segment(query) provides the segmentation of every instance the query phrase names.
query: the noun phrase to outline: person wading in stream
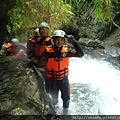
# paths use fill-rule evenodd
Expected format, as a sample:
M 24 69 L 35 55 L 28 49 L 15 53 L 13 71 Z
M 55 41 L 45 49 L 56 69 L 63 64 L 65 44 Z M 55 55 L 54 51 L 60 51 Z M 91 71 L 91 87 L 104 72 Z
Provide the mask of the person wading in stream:
M 53 45 L 48 46 L 41 56 L 41 59 L 40 59 L 38 64 L 41 65 L 45 66 L 46 73 L 45 86 L 47 92 L 50 93 L 51 97 L 52 97 L 52 101 L 54 105 L 57 103 L 58 103 L 58 97 L 59 89 L 61 92 L 61 97 L 63 101 L 63 106 L 64 108 L 68 108 L 69 107 L 70 99 L 70 86 L 68 78 L 69 70 L 68 71 L 69 62 L 68 57 L 82 57 L 84 54 L 82 50 L 76 41 L 74 37 L 75 36 L 69 35 L 67 36 L 65 32 L 62 30 L 55 30 L 52 37 L 53 41 Z M 65 43 L 66 37 L 70 43 L 72 43 L 75 49 L 69 49 L 68 45 L 65 44 Z

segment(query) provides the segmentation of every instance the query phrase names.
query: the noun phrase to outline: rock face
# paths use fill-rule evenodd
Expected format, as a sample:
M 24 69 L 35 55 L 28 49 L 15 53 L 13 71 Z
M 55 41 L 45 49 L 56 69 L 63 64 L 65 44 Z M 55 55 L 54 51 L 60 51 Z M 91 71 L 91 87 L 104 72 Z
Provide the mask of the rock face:
M 52 106 L 50 97 L 48 95 L 45 90 L 44 85 L 44 80 L 41 73 L 33 66 L 31 67 L 25 67 L 25 63 L 22 61 L 18 60 L 18 58 L 16 57 L 8 57 L 4 58 L 0 58 L 0 115 L 3 116 L 6 114 L 13 115 L 39 115 L 54 114 L 53 106 Z
M 119 28 L 117 29 L 108 37 L 104 39 L 104 44 L 106 52 L 107 55 L 110 56 L 115 57 L 119 57 L 120 55 L 120 29 Z

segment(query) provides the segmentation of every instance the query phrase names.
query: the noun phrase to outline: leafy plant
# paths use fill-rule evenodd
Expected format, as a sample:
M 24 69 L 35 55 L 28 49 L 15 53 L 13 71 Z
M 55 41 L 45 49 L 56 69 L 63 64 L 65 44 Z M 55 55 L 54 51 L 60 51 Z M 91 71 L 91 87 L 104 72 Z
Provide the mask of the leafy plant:
M 94 23 L 108 21 L 109 24 L 112 24 L 118 27 L 119 27 L 113 20 L 111 13 L 111 9 L 113 2 L 113 0 L 29 0 L 17 0 L 17 4 L 16 5 L 13 9 L 8 12 L 8 23 L 7 27 L 9 34 L 13 36 L 21 39 L 25 39 L 27 32 L 33 30 L 33 28 L 39 27 L 39 25 L 42 21 L 46 21 L 50 26 L 50 34 L 52 33 L 54 29 L 58 29 L 60 26 L 65 25 L 70 25 L 76 28 L 82 24 L 84 24 L 84 21 L 81 21 L 81 16 L 84 16 L 87 21 L 95 20 L 94 21 Z M 86 14 L 89 8 L 92 8 L 92 11 L 89 11 L 92 13 Z
M 72 7 L 68 4 L 67 4 L 60 0 L 30 0 L 32 1 L 26 0 L 18 0 L 17 5 L 8 13 L 9 21 L 7 27 L 9 33 L 13 33 L 18 37 L 20 36 L 17 33 L 18 29 L 21 30 L 25 29 L 27 31 L 32 29 L 33 31 L 33 28 L 39 27 L 39 24 L 44 21 L 45 21 L 49 24 L 51 29 L 50 28 L 50 33 L 54 31 L 52 30 L 59 28 L 63 23 L 67 24 L 72 16 L 74 15 L 72 11 Z M 24 31 L 23 34 L 25 33 Z

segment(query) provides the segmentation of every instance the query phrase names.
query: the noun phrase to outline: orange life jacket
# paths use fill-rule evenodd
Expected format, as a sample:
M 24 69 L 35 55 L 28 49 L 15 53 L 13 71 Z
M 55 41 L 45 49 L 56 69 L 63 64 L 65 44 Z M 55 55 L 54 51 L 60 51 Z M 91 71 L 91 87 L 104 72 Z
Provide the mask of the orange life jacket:
M 27 39 L 29 40 L 33 43 L 35 43 L 37 41 L 32 38 Z
M 30 39 L 29 37 L 27 44 L 28 46 L 28 42 L 30 41 L 29 45 L 30 43 L 31 45 L 30 46 L 32 45 L 33 47 L 29 47 L 27 46 L 27 50 L 26 51 L 28 57 L 30 53 L 31 54 L 29 51 L 31 51 L 31 49 L 34 49 L 34 44 L 36 43 L 36 40 L 35 39 L 31 37 Z M 36 59 L 35 55 L 33 59 L 32 57 L 33 60 L 37 60 Z M 34 50 L 33 53 L 34 55 Z
M 14 46 L 10 43 L 5 46 L 8 52 L 8 55 L 11 56 L 20 56 L 21 55 L 19 50 L 22 48 L 19 46 L 15 47 L 17 48 L 13 50 L 13 48 Z
M 12 50 L 12 45 L 13 44 L 9 43 L 4 47 L 6 48 L 8 52 L 11 52 Z
M 44 40 L 42 44 L 36 43 L 35 42 L 34 50 L 34 54 L 37 58 L 40 57 L 46 48 L 46 42 L 47 42 L 53 37 L 49 36 L 51 37 L 48 37 Z
M 68 76 L 68 66 L 69 64 L 68 57 L 66 57 L 67 55 L 68 49 L 67 45 L 64 45 L 61 51 L 60 58 L 58 58 L 57 54 L 55 52 L 51 46 L 50 46 L 46 48 L 48 53 L 48 60 L 46 65 L 47 75 L 49 78 L 53 78 L 58 80 L 62 80 L 65 76 Z

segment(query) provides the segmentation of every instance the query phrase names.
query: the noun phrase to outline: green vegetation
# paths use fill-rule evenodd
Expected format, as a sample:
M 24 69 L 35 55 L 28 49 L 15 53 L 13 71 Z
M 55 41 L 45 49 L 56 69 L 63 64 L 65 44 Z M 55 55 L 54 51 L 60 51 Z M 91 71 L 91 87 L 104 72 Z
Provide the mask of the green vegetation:
M 13 9 L 8 12 L 8 16 L 9 20 L 7 27 L 10 34 L 15 34 L 17 38 L 21 38 L 20 34 L 21 36 L 22 34 L 27 35 L 24 33 L 28 31 L 31 35 L 30 31 L 34 29 L 32 28 L 39 27 L 40 22 L 45 21 L 50 25 L 51 29 L 52 30 L 56 29 L 64 23 L 68 23 L 70 18 L 74 15 L 69 4 L 65 4 L 63 1 L 59 0 L 30 0 L 32 1 L 24 0 L 18 0 L 17 4 Z M 51 30 L 50 32 L 52 32 Z
M 85 25 L 87 23 L 84 21 L 93 21 L 93 24 L 98 23 L 100 23 L 106 21 L 110 24 L 119 27 L 113 20 L 112 14 L 111 13 L 111 9 L 113 4 L 118 4 L 119 2 L 118 0 L 114 1 L 115 0 L 16 0 L 17 2 L 13 9 L 9 11 L 8 12 L 7 16 L 8 22 L 6 28 L 7 26 L 8 33 L 6 37 L 6 41 L 10 41 L 12 37 L 16 37 L 21 40 L 26 40 L 32 33 L 33 28 L 38 27 L 39 27 L 40 22 L 45 21 L 50 25 L 51 28 L 50 35 L 53 30 L 58 28 L 64 25 L 69 25 L 75 28 L 76 28 L 79 26 Z M 81 31 L 80 34 L 82 36 L 86 36 L 86 29 L 85 27 L 81 27 L 80 30 Z

